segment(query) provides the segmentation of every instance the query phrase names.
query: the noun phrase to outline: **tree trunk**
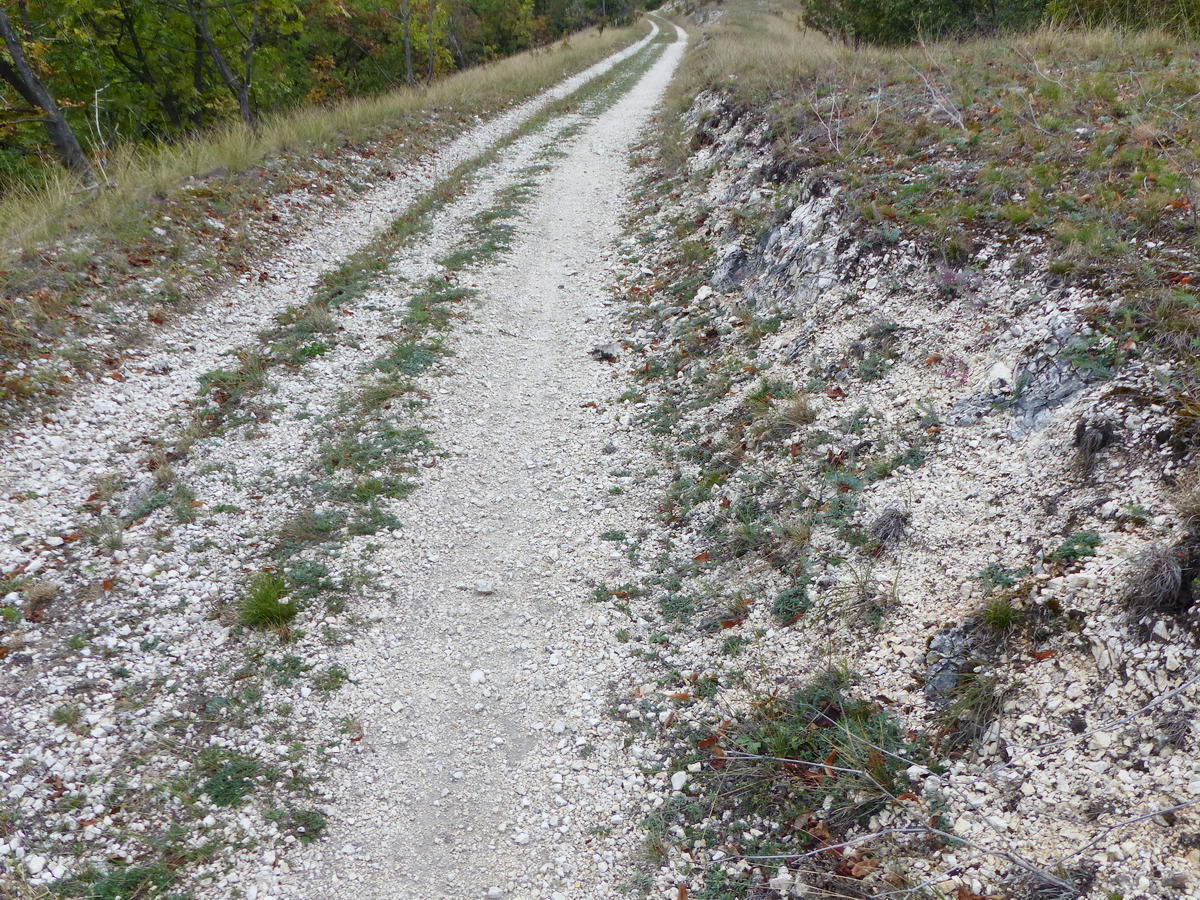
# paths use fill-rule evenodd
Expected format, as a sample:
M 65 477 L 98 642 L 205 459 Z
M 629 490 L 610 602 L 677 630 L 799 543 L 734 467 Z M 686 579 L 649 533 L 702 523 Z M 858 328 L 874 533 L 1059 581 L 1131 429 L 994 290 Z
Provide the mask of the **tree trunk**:
M 407 82 L 410 86 L 414 80 L 411 39 L 411 0 L 403 0 L 401 9 L 403 29 L 403 40 Z
M 435 48 L 434 37 L 436 0 L 427 0 L 428 6 L 428 28 L 427 33 L 428 55 L 428 62 L 427 81 L 430 85 L 434 79 L 435 69 Z
M 250 95 L 253 56 L 256 48 L 257 30 L 248 38 L 245 59 L 246 77 L 242 78 L 235 74 L 214 40 L 209 26 L 207 6 L 204 0 L 188 0 L 188 10 L 198 37 L 202 40 L 222 80 L 238 103 L 241 119 L 248 127 L 255 129 L 257 122 Z
M 255 112 L 250 94 L 250 87 L 248 83 L 242 83 L 237 92 L 237 98 L 239 106 L 240 117 L 244 124 L 253 130 L 257 128 L 257 117 Z
M 40 80 L 29 64 L 20 41 L 6 13 L 0 10 L 0 34 L 12 59 L 12 65 L 0 58 L 0 77 L 9 83 L 28 102 L 44 112 L 44 123 L 49 139 L 63 164 L 90 184 L 96 181 L 89 161 L 76 136 L 53 97 Z

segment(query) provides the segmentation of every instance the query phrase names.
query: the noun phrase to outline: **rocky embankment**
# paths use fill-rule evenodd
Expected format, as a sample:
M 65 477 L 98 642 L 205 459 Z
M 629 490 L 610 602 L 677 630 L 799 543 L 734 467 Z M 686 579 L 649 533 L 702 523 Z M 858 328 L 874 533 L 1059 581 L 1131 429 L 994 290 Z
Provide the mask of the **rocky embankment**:
M 842 896 L 1184 897 L 1200 892 L 1200 852 L 1193 804 L 1200 802 L 1192 578 L 1197 574 L 1197 482 L 1171 390 L 1169 362 L 1143 356 L 1117 367 L 1113 339 L 1092 330 L 1085 313 L 1122 302 L 1102 284 L 1084 288 L 1056 277 L 1037 237 L 985 242 L 973 258 L 951 266 L 937 250 L 853 214 L 837 177 L 780 162 L 769 127 L 753 112 L 709 94 L 692 107 L 687 171 L 672 175 L 647 167 L 647 193 L 628 244 L 643 268 L 626 286 L 639 387 L 625 397 L 658 440 L 668 478 L 660 509 L 669 550 L 659 571 L 639 587 L 664 622 L 657 654 L 666 672 L 689 673 L 668 702 L 682 788 L 657 825 L 657 885 L 671 896 L 722 896 L 736 886 L 754 896 L 811 896 L 818 887 Z

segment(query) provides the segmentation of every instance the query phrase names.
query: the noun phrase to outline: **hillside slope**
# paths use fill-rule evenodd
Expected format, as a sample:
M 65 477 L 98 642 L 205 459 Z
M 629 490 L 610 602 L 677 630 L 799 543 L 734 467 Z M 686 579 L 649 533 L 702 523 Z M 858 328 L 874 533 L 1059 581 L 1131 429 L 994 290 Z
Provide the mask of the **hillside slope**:
M 1193 49 L 1161 35 L 1045 33 L 1010 42 L 974 42 L 903 51 L 840 50 L 749 3 L 706 13 L 675 91 L 676 140 L 646 156 L 645 198 L 631 222 L 640 273 L 625 284 L 637 384 L 624 400 L 656 438 L 667 473 L 660 492 L 661 527 L 643 536 L 644 577 L 618 592 L 661 623 L 645 632 L 665 688 L 641 713 L 668 719 L 684 786 L 658 819 L 649 883 L 690 896 L 1188 897 L 1200 891 L 1194 830 L 1200 785 L 1196 748 L 1196 534 L 1193 175 L 1197 162 L 1190 109 L 1199 85 Z

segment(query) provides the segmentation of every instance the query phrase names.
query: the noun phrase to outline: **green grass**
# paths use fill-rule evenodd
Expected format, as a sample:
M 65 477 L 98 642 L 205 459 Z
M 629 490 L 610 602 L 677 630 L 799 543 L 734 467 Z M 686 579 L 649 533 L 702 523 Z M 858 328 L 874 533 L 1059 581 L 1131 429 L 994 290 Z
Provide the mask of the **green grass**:
M 324 446 L 321 451 L 321 461 L 328 472 L 349 472 L 359 476 L 400 466 L 415 454 L 432 450 L 433 446 L 423 429 L 418 426 L 408 426 L 398 427 L 392 424 L 370 425 L 363 421 L 358 432 L 346 433 L 329 445 Z
M 219 748 L 210 748 L 201 752 L 197 762 L 197 767 L 204 777 L 198 786 L 199 792 L 207 796 L 212 803 L 220 807 L 232 807 L 240 805 L 256 789 L 258 780 L 269 776 L 272 772 L 256 760 L 248 756 Z
M 333 665 L 323 670 L 313 678 L 313 686 L 324 695 L 332 694 L 350 681 L 350 675 L 340 666 Z
M 326 816 L 321 811 L 313 809 L 275 810 L 267 814 L 268 820 L 274 822 L 283 832 L 294 836 L 303 843 L 311 843 L 319 839 L 325 831 L 327 824 Z
M 772 615 L 780 624 L 787 625 L 794 623 L 811 608 L 811 601 L 809 597 L 807 580 L 801 579 L 791 586 L 777 594 L 772 603 L 771 610 Z
M 371 503 L 362 509 L 348 522 L 347 530 L 350 535 L 357 536 L 365 536 L 374 535 L 383 530 L 392 531 L 401 527 L 400 521 L 392 514 Z
M 725 655 L 733 657 L 737 657 L 743 652 L 744 648 L 751 643 L 750 639 L 742 635 L 731 635 L 726 636 L 722 641 L 721 652 Z
M 287 558 L 309 545 L 318 544 L 333 540 L 344 522 L 344 516 L 336 512 L 324 512 L 304 511 L 285 521 L 279 528 L 277 534 L 277 555 Z
M 389 352 L 374 362 L 373 368 L 386 374 L 398 373 L 409 376 L 417 376 L 428 370 L 438 358 L 440 347 L 407 341 L 401 341 L 394 344 Z
M 880 380 L 888 371 L 890 367 L 888 357 L 874 350 L 866 355 L 856 368 L 856 376 L 867 382 Z
M 195 521 L 194 494 L 185 484 L 177 483 L 165 488 L 154 491 L 138 502 L 124 519 L 126 525 L 143 519 L 160 509 L 171 508 L 177 520 L 183 523 Z M 115 550 L 114 545 L 120 546 L 120 532 L 117 528 L 117 523 L 113 523 L 101 540 L 102 545 Z
M 980 612 L 979 617 L 983 624 L 992 631 L 998 633 L 1004 633 L 1009 631 L 1021 621 L 1022 615 L 1009 597 L 1003 595 L 994 597 L 986 601 Z
M 295 654 L 286 654 L 281 657 L 267 659 L 264 663 L 264 669 L 271 674 L 272 680 L 276 685 L 283 686 L 291 685 L 300 676 L 312 667 Z
M 325 564 L 311 560 L 297 559 L 288 564 L 285 573 L 288 581 L 295 594 L 303 598 L 311 597 L 325 591 L 334 589 L 335 585 L 329 578 L 329 569 Z
M 253 578 L 239 606 L 239 621 L 247 627 L 257 629 L 282 629 L 289 625 L 299 612 L 298 606 L 287 598 L 288 591 L 287 584 L 281 576 L 271 572 L 261 572 Z
M 242 350 L 234 354 L 237 361 L 237 368 L 213 370 L 202 375 L 200 379 L 198 416 L 212 428 L 224 422 L 231 411 L 243 402 L 246 397 L 262 390 L 266 383 L 266 373 L 271 362 L 270 358 L 255 350 Z
M 999 589 L 1013 588 L 1021 576 L 1027 573 L 1009 568 L 999 563 L 991 563 L 980 572 L 978 577 L 986 593 L 991 593 Z
M 690 621 L 698 610 L 695 598 L 689 594 L 677 591 L 672 591 L 659 598 L 658 603 L 659 612 L 665 622 L 674 621 L 684 623 Z
M 82 719 L 82 710 L 77 704 L 65 704 L 56 708 L 51 715 L 51 720 L 54 724 L 72 727 L 76 726 Z
M 855 697 L 849 690 L 852 678 L 846 671 L 828 670 L 784 697 L 760 699 L 754 718 L 734 723 L 720 742 L 727 754 L 741 752 L 757 758 L 729 762 L 706 780 L 705 800 L 728 817 L 754 816 L 777 822 L 804 822 L 817 813 L 835 836 L 866 823 L 873 814 L 894 803 L 894 798 L 909 786 L 905 772 L 910 764 L 929 764 L 928 752 L 912 740 L 888 711 L 874 702 Z M 801 829 L 787 829 L 789 847 L 802 850 L 814 840 Z M 834 760 L 844 771 L 822 768 L 821 763 Z
M 340 487 L 334 492 L 335 498 L 359 504 L 368 504 L 381 498 L 394 499 L 401 499 L 409 495 L 416 487 L 415 482 L 388 475 L 363 475 L 348 485 Z
M 1071 564 L 1094 555 L 1102 540 L 1099 534 L 1094 531 L 1081 531 L 1068 536 L 1050 555 L 1051 561 L 1066 564 Z
M 97 874 L 90 878 L 77 879 L 65 886 L 65 896 L 83 897 L 87 900 L 139 900 L 146 897 L 160 896 L 175 883 L 176 876 L 169 866 L 162 864 L 144 866 L 116 867 L 104 874 Z
M 996 719 L 1002 714 L 1004 705 L 1012 691 L 1012 687 L 1004 683 L 996 676 L 983 671 L 970 671 L 963 673 L 951 696 L 951 702 L 940 714 L 942 733 L 942 745 L 948 752 L 961 751 L 971 746 L 982 738 Z

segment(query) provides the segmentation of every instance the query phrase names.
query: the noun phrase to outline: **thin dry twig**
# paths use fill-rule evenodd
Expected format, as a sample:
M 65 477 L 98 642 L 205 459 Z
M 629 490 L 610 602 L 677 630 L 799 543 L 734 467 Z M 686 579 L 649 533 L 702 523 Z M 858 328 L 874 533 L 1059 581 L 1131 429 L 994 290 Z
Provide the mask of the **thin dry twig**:
M 1060 858 L 1060 863 L 1079 855 L 1095 846 L 1113 831 L 1159 816 L 1164 815 L 1200 805 L 1200 800 L 1195 800 L 1182 803 L 1169 807 L 1148 812 L 1106 827 L 1090 841 L 1068 854 Z
M 1061 747 L 1087 738 L 1096 734 L 1124 726 L 1146 712 L 1177 696 L 1195 683 L 1200 682 L 1200 673 L 1197 673 L 1175 688 L 1157 697 L 1142 707 L 1119 719 L 1109 721 L 1091 730 L 1054 741 L 1035 745 L 1007 744 L 1010 750 L 1019 750 L 1025 752 L 1033 752 Z
M 942 111 L 962 132 L 966 133 L 967 129 L 961 113 L 948 96 L 938 89 L 923 72 L 910 63 L 910 68 L 920 77 L 926 88 L 935 107 Z

